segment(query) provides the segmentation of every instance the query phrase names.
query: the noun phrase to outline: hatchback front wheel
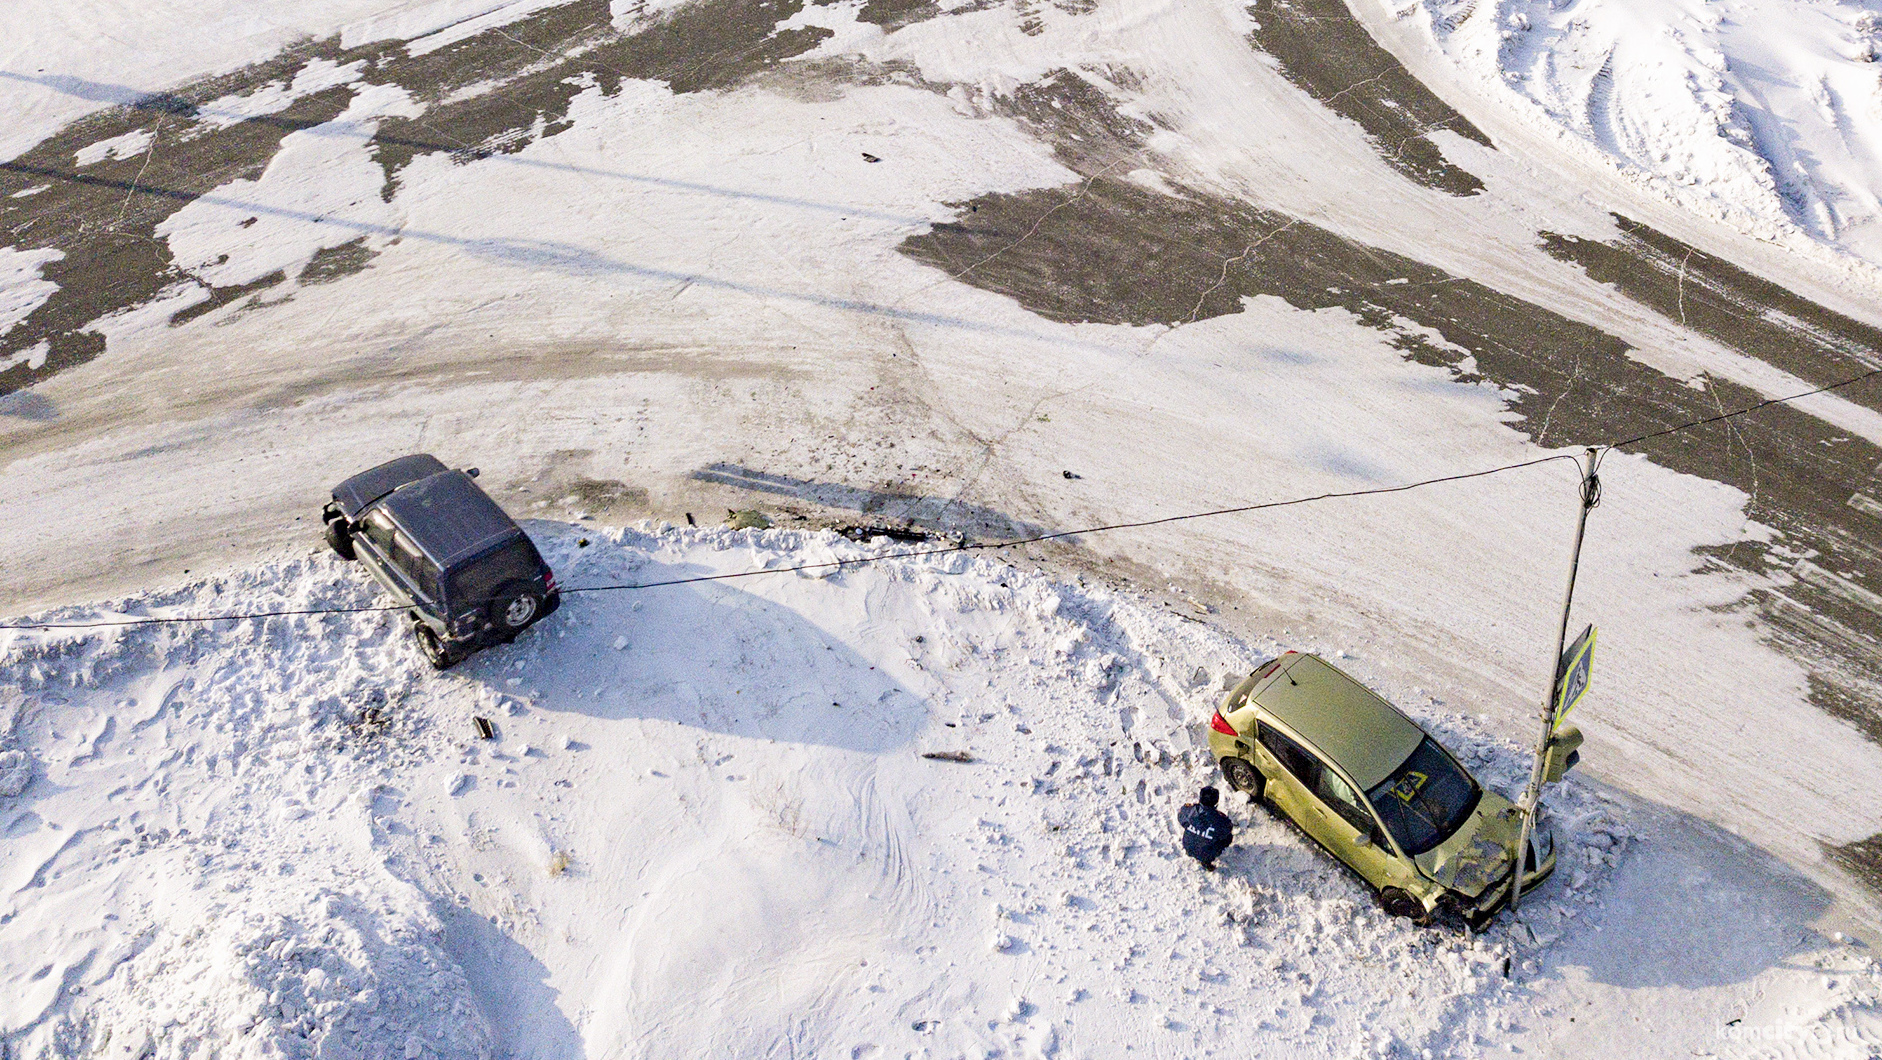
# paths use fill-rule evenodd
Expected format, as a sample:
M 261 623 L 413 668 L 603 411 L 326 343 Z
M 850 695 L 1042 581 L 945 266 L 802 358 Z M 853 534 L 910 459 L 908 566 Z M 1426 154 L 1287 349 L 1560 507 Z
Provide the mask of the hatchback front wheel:
M 1406 918 L 1421 924 L 1428 920 L 1429 915 L 1422 902 L 1408 892 L 1396 887 L 1385 887 L 1379 893 L 1380 906 L 1387 915 Z

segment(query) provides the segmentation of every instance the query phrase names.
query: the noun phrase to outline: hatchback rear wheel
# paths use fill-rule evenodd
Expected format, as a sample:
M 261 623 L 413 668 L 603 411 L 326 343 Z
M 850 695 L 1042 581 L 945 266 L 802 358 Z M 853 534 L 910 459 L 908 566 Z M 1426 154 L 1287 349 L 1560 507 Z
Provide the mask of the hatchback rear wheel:
M 1230 757 L 1221 760 L 1220 765 L 1225 778 L 1231 788 L 1246 793 L 1253 802 L 1261 802 L 1265 789 L 1265 779 L 1246 758 Z

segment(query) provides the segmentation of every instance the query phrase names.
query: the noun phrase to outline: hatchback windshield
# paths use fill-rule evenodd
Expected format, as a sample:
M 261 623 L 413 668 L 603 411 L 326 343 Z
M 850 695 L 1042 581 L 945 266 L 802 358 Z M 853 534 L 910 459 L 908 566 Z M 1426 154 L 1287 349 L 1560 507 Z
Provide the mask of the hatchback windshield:
M 1379 817 L 1407 856 L 1424 854 L 1454 833 L 1475 809 L 1481 792 L 1476 784 L 1436 742 L 1427 736 L 1410 756 L 1389 778 L 1367 794 Z

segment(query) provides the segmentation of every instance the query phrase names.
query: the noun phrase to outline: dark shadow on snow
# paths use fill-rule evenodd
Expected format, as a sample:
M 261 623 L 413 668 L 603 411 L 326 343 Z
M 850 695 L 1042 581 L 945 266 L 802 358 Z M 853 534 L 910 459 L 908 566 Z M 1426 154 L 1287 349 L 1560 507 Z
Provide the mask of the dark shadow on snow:
M 712 464 L 691 474 L 691 479 L 812 502 L 827 507 L 854 511 L 870 516 L 945 534 L 965 533 L 977 539 L 1007 539 L 1037 536 L 1045 531 L 1036 525 L 1014 519 L 994 509 L 949 498 L 861 488 L 838 483 L 820 482 L 721 462 Z
M 559 992 L 549 984 L 550 971 L 532 952 L 485 917 L 446 902 L 441 896 L 434 899 L 433 909 L 444 925 L 445 945 L 470 983 L 494 1033 L 498 1055 L 578 1060 L 586 1056 L 580 1034 L 555 1003 Z M 515 1040 L 526 1032 L 527 1041 Z
M 926 721 L 929 705 L 842 641 L 795 610 L 722 582 L 566 595 L 558 612 L 508 646 L 482 651 L 450 672 L 484 683 L 496 694 L 522 697 L 537 711 L 574 713 L 600 719 L 658 721 L 746 738 L 822 745 L 875 754 L 907 745 Z M 665 581 L 712 573 L 701 566 L 648 562 L 628 570 L 612 567 L 584 570 L 580 559 L 557 557 L 558 545 L 532 527 L 531 532 L 567 586 Z M 778 572 L 764 577 L 788 580 L 802 575 Z M 828 580 L 834 593 L 844 574 Z

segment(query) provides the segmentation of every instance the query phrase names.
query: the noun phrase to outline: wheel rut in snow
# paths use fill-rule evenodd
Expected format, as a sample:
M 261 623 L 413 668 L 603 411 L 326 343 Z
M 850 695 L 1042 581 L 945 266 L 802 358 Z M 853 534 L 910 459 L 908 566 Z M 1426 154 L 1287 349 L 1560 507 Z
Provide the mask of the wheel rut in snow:
M 1330 109 L 1363 127 L 1386 162 L 1406 177 L 1422 185 L 1460 196 L 1475 195 L 1485 187 L 1477 177 L 1446 159 L 1429 134 L 1444 128 L 1486 147 L 1494 147 L 1489 137 L 1436 95 L 1375 40 L 1342 0 L 1258 0 L 1247 9 L 1256 23 L 1250 39 L 1257 48 L 1278 60 L 1285 77 Z

